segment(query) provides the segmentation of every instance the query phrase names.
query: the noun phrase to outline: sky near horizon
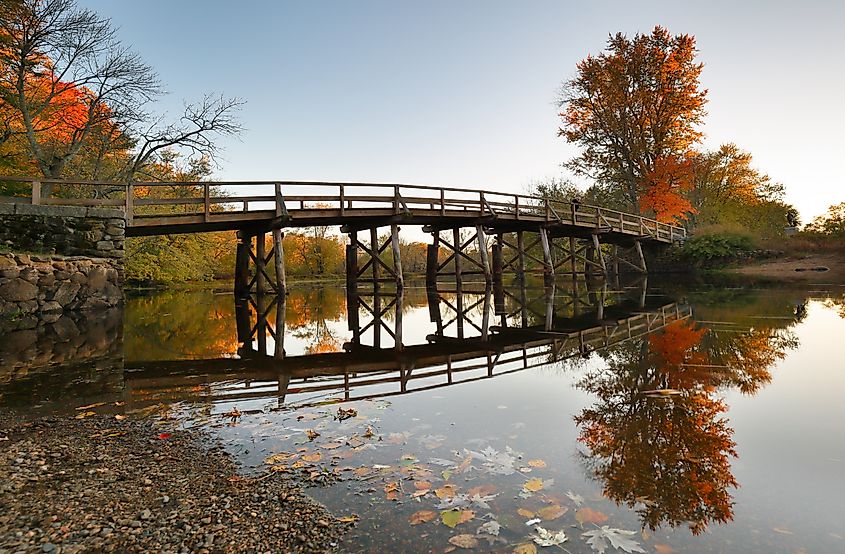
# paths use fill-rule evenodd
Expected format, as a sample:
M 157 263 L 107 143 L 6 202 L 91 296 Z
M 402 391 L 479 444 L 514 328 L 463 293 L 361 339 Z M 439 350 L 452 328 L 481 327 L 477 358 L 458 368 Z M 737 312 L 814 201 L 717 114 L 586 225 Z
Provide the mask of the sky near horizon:
M 267 179 L 414 183 L 524 193 L 532 180 L 562 175 L 560 164 L 578 152 L 556 135 L 559 122 L 555 100 L 560 83 L 574 75 L 576 62 L 603 49 L 609 34 L 647 32 L 659 23 L 674 33 L 694 34 L 704 67 L 701 85 L 709 90 L 704 145 L 711 148 L 730 141 L 753 154 L 755 167 L 786 186 L 787 200 L 798 208 L 805 223 L 845 199 L 845 178 L 841 169 L 845 140 L 843 33 L 845 26 L 845 2 L 829 1 L 594 2 L 408 1 L 148 1 L 78 0 L 119 26 L 119 36 L 157 70 L 169 94 L 159 103 L 162 110 L 177 115 L 183 103 L 211 91 L 247 101 L 239 116 L 247 130 L 238 138 L 223 138 L 222 163 L 214 178 L 229 180 Z

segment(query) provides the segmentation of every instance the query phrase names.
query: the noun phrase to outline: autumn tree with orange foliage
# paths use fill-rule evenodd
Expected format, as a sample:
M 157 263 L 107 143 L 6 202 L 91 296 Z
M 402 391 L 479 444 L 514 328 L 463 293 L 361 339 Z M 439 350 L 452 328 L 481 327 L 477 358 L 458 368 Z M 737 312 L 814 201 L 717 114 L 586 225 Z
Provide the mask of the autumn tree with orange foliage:
M 662 222 L 671 223 L 678 219 L 686 219 L 688 215 L 696 211 L 684 194 L 693 188 L 693 175 L 692 164 L 690 160 L 680 160 L 673 156 L 656 159 L 653 169 L 647 173 L 640 186 L 640 209 L 647 213 L 652 213 L 657 220 Z
M 609 38 L 606 51 L 596 56 L 589 56 L 578 64 L 576 75 L 563 85 L 559 101 L 562 121 L 559 135 L 582 148 L 582 153 L 565 165 L 576 174 L 592 178 L 601 186 L 619 190 L 629 209 L 636 211 L 666 206 L 676 213 L 680 207 L 677 200 L 665 197 L 679 195 L 678 187 L 665 187 L 661 194 L 650 191 L 649 183 L 656 175 L 666 173 L 661 168 L 661 160 L 683 160 L 703 136 L 696 127 L 702 122 L 707 91 L 701 89 L 699 79 L 703 65 L 696 61 L 695 38 L 689 34 L 671 35 L 667 29 L 658 26 L 649 34 L 638 34 L 631 38 L 619 33 Z M 643 193 L 652 196 L 648 203 L 642 203 Z

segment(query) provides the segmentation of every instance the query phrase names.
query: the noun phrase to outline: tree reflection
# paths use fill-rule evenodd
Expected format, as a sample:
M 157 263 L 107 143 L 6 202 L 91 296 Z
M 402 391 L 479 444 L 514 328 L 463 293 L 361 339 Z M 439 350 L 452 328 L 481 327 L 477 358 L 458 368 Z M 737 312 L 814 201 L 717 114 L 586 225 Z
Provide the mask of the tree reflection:
M 687 320 L 674 322 L 642 341 L 626 344 L 604 355 L 608 367 L 589 371 L 577 386 L 598 396 L 598 402 L 574 417 L 580 428 L 579 441 L 589 449 L 584 454 L 585 464 L 594 477 L 603 483 L 606 497 L 637 510 L 644 527 L 655 529 L 663 523 L 673 527 L 686 524 L 694 535 L 703 532 L 710 522 L 724 523 L 733 519 L 733 501 L 730 489 L 738 486 L 731 470 L 731 458 L 737 456 L 732 429 L 725 415 L 728 406 L 717 396 L 720 389 L 737 388 L 744 393 L 753 394 L 771 380 L 770 366 L 798 343 L 790 334 L 767 328 L 725 332 L 714 331 Z

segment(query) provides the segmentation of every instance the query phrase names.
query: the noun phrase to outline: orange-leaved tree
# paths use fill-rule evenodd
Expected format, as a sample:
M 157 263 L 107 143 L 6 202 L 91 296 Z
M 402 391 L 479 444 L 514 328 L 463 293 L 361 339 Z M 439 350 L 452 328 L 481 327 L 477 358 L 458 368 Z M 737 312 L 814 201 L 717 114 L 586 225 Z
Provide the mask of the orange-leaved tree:
M 657 158 L 654 163 L 652 168 L 641 182 L 640 187 L 640 209 L 642 213 L 654 216 L 658 221 L 670 223 L 678 219 L 682 220 L 686 219 L 690 213 L 694 213 L 695 209 L 685 195 L 689 191 L 693 188 L 693 177 L 692 164 L 690 160 L 683 160 L 673 156 Z
M 689 34 L 673 35 L 665 28 L 658 26 L 649 34 L 638 34 L 631 38 L 619 33 L 609 38 L 606 51 L 596 56 L 589 56 L 578 64 L 576 75 L 564 83 L 559 99 L 562 120 L 559 135 L 582 148 L 581 154 L 565 165 L 576 174 L 592 178 L 600 185 L 620 192 L 630 210 L 639 212 L 644 183 L 661 159 L 684 156 L 703 136 L 697 127 L 703 119 L 707 91 L 701 88 L 699 80 L 703 65 L 696 61 L 695 38 Z

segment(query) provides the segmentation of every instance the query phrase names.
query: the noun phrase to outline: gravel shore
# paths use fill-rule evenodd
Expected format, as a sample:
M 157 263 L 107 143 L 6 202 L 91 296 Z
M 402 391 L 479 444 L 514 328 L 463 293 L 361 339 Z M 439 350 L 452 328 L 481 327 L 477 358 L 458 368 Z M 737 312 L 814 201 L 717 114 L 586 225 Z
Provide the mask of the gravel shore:
M 195 432 L 180 430 L 164 432 L 147 421 L 117 420 L 113 417 L 94 416 L 83 419 L 56 418 L 27 422 L 0 417 L 0 554 L 23 552 L 72 553 L 93 552 L 332 552 L 342 531 L 342 524 L 305 495 L 291 479 L 277 473 L 249 479 L 239 475 L 232 459 Z

